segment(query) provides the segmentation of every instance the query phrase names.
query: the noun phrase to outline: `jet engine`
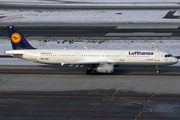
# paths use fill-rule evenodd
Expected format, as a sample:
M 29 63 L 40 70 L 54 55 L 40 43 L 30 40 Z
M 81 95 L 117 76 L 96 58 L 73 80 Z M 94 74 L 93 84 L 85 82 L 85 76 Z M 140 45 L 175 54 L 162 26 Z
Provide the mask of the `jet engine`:
M 102 73 L 110 73 L 114 72 L 114 65 L 110 64 L 100 64 L 96 69 L 97 72 Z

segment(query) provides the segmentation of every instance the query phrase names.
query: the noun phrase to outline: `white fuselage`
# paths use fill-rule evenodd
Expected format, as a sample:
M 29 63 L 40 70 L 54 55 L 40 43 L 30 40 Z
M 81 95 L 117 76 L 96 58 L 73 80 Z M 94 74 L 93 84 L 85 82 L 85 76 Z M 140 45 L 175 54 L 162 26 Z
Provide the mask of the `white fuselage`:
M 16 56 L 21 55 L 23 60 L 24 59 L 36 62 L 50 64 L 63 64 L 76 63 L 99 62 L 99 63 L 103 62 L 107 62 L 113 65 L 145 65 L 150 66 L 150 65 L 154 66 L 165 65 L 171 65 L 177 63 L 177 59 L 176 58 L 171 56 L 170 57 L 166 57 L 164 56 L 169 54 L 167 53 L 162 51 L 158 51 L 130 50 L 63 50 L 41 49 L 30 49 L 28 50 L 14 50 L 6 51 L 5 54 Z

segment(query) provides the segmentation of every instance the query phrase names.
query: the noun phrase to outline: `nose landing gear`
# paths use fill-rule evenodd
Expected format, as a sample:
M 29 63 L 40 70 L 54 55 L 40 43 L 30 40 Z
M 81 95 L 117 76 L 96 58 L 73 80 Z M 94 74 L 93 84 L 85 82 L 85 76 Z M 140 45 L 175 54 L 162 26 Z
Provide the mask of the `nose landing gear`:
M 159 74 L 160 72 L 159 68 L 158 67 L 157 65 L 156 68 L 156 73 Z

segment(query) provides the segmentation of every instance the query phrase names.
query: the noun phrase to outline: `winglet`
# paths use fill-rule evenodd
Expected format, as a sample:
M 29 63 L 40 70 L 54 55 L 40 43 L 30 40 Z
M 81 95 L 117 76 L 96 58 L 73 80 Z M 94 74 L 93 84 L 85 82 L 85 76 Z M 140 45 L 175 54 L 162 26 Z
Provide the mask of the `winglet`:
M 35 49 L 35 48 L 31 46 L 28 42 L 23 36 L 16 28 L 17 27 L 11 26 L 7 26 L 7 27 L 9 34 L 13 50 L 24 49 Z

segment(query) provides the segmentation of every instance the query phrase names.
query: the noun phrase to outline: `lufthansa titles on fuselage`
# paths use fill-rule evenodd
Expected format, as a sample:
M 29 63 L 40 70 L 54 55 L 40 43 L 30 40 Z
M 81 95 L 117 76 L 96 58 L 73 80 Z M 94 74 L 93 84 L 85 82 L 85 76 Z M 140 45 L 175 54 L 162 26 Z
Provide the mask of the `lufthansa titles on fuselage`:
M 51 54 L 53 53 L 49 53 L 41 52 L 41 54 Z
M 129 55 L 153 55 L 155 53 L 151 52 L 145 52 L 137 51 L 133 52 L 129 51 Z

